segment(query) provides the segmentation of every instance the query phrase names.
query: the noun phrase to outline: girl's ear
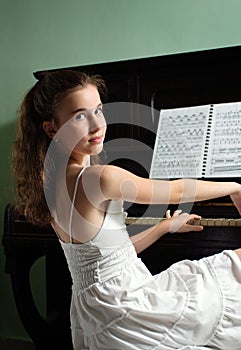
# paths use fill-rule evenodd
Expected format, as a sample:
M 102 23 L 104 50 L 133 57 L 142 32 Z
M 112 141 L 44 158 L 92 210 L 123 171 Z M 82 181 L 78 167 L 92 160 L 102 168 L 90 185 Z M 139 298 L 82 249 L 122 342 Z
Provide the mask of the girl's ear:
M 50 136 L 51 140 L 55 135 L 57 131 L 57 129 L 55 125 L 54 121 L 44 121 L 42 125 L 43 129 L 49 138 Z

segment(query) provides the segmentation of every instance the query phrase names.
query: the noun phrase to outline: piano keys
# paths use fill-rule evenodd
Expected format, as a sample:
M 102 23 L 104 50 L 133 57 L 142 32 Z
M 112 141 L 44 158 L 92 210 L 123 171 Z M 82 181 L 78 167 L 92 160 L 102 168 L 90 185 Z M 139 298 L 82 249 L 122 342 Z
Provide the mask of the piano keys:
M 206 227 L 240 227 L 241 229 L 241 219 L 237 219 L 217 218 L 202 218 L 200 219 L 194 219 L 189 222 L 190 225 L 200 225 Z M 152 217 L 139 217 L 141 218 L 135 217 L 127 217 L 125 221 L 127 225 L 155 225 L 164 220 L 166 219 L 164 218 Z

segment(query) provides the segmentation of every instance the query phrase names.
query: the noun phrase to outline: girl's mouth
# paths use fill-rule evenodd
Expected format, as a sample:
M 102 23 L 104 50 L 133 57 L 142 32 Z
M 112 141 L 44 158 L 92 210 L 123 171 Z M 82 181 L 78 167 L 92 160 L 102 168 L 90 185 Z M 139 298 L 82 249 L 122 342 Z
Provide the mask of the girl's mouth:
M 102 136 L 99 136 L 95 137 L 89 140 L 89 142 L 99 144 L 97 143 L 101 143 L 103 141 L 103 137 Z

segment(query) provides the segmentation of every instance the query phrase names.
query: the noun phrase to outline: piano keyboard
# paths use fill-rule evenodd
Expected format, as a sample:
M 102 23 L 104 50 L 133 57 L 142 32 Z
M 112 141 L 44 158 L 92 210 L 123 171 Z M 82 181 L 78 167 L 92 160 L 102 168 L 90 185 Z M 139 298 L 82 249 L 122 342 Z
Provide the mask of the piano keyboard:
M 189 224 L 194 225 L 198 225 L 212 227 L 227 227 L 225 226 L 232 227 L 241 227 L 241 219 L 237 219 L 217 218 L 203 218 L 199 219 L 195 219 L 190 221 Z M 127 217 L 124 222 L 128 225 L 155 225 L 159 223 L 161 221 L 166 220 L 165 218 L 151 217 Z

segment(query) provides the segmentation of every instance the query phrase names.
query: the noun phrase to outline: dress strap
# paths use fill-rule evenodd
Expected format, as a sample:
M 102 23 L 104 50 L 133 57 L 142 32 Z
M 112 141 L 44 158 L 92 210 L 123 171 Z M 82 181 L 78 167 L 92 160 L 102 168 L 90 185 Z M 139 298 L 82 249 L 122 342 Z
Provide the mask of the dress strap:
M 76 197 L 79 181 L 80 178 L 83 172 L 86 168 L 85 166 L 84 168 L 82 168 L 77 177 L 74 189 L 73 197 L 72 199 L 70 212 L 69 225 L 69 231 L 70 239 L 70 243 L 73 243 L 72 234 L 72 223 L 73 215 L 74 205 Z

